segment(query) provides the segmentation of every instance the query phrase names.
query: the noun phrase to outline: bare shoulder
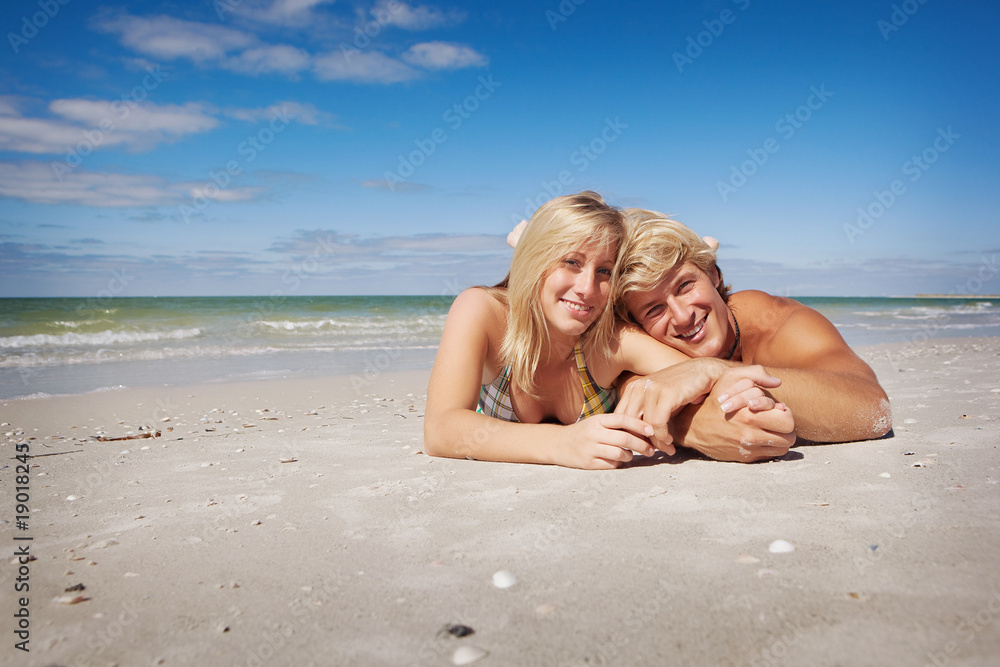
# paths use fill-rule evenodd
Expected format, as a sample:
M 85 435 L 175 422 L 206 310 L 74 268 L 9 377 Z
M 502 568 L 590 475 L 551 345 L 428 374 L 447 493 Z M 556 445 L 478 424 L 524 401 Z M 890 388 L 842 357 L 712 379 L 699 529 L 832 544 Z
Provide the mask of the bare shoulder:
M 777 296 L 754 290 L 747 290 L 733 295 L 730 300 L 733 309 L 738 315 L 742 329 L 746 323 L 746 335 L 744 347 L 744 361 L 793 368 L 843 368 L 845 364 L 851 366 L 860 360 L 847 344 L 834 324 L 818 311 L 793 299 Z

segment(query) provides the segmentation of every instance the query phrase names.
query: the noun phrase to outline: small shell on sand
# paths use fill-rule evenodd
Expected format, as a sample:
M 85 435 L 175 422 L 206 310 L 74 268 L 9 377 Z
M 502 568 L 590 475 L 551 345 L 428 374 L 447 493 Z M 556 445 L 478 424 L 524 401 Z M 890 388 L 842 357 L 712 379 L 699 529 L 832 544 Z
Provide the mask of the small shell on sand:
M 517 577 L 509 571 L 501 570 L 493 574 L 493 583 L 495 587 L 502 589 L 510 588 L 517 583 Z
M 78 496 L 74 495 L 68 495 L 66 498 L 67 501 L 74 501 L 78 499 Z
M 461 646 L 454 651 L 452 658 L 452 663 L 456 665 L 466 665 L 471 664 L 489 655 L 485 650 L 472 646 Z
M 59 604 L 73 605 L 90 599 L 83 595 L 62 595 L 54 598 L 53 601 Z
M 884 472 L 879 474 L 879 477 L 886 478 L 891 478 L 891 474 L 887 472 Z
M 780 539 L 772 542 L 769 546 L 769 553 L 789 553 L 794 551 L 795 549 L 794 545 L 784 540 Z
M 295 462 L 298 460 L 294 457 L 288 457 L 279 459 L 280 464 L 281 463 L 288 463 Z
M 736 558 L 737 562 L 748 564 L 755 564 L 760 562 L 760 559 L 751 555 L 747 554 L 742 554 Z

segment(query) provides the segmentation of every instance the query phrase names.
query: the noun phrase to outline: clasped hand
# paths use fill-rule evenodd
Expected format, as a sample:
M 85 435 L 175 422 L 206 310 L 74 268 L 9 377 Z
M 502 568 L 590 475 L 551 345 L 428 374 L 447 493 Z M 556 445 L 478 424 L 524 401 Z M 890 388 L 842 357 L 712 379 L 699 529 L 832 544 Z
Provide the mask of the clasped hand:
M 615 412 L 639 418 L 653 427 L 654 433 L 649 439 L 656 448 L 670 455 L 675 453 L 674 437 L 670 428 L 672 419 L 687 406 L 702 404 L 709 395 L 716 409 L 712 415 L 712 405 L 701 406 L 698 410 L 702 417 L 698 422 L 699 431 L 688 428 L 681 444 L 693 447 L 715 459 L 741 461 L 757 460 L 783 455 L 795 441 L 793 416 L 785 405 L 774 400 L 765 390 L 780 386 L 780 379 L 772 376 L 761 366 L 733 366 L 718 359 L 702 358 L 684 362 L 645 377 L 634 378 L 623 390 Z

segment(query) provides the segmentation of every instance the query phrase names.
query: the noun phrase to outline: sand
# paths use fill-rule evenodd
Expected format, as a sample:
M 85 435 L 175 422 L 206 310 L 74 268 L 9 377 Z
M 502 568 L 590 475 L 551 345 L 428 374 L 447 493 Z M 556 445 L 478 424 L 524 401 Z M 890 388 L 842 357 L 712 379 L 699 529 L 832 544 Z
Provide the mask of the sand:
M 430 458 L 421 452 L 427 371 L 388 372 L 373 378 L 300 379 L 177 388 L 136 388 L 83 395 L 0 402 L 4 432 L 1 531 L 10 564 L 2 570 L 2 662 L 21 665 L 443 665 L 478 657 L 477 665 L 996 665 L 1000 656 L 1000 337 L 863 348 L 892 400 L 895 426 L 891 437 L 869 442 L 796 447 L 780 460 L 752 465 L 711 461 L 696 455 L 659 456 L 610 472 Z M 28 529 L 15 526 L 16 443 L 30 445 Z M 16 649 L 18 614 L 28 609 L 28 653 Z M 161 437 L 100 442 L 93 438 L 140 434 L 140 426 L 161 431 Z M 13 553 L 27 545 L 35 558 L 20 570 Z M 458 638 L 445 629 L 457 623 L 475 631 Z M 497 571 L 510 572 L 507 589 L 493 585 Z M 771 553 L 777 540 L 785 540 L 794 551 Z M 19 575 L 31 590 L 15 593 Z

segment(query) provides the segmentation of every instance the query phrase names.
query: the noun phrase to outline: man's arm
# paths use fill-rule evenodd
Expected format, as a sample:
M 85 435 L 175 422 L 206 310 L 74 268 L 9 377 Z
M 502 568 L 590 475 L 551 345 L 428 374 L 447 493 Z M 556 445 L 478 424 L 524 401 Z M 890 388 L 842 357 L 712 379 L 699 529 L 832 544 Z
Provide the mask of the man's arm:
M 717 359 L 701 358 L 686 361 L 646 376 L 624 377 L 621 386 L 621 399 L 615 412 L 640 417 L 656 429 L 652 442 L 660 450 L 673 455 L 673 443 L 695 449 L 712 458 L 728 461 L 752 462 L 782 456 L 796 440 L 794 419 L 791 411 L 764 394 L 764 387 L 775 387 L 780 383 L 760 366 L 749 366 Z M 743 407 L 733 408 L 727 413 L 722 410 L 718 398 L 724 391 Z
M 764 334 L 757 344 L 749 361 L 763 366 L 782 381 L 780 387 L 768 390 L 774 398 L 790 407 L 795 416 L 797 436 L 816 442 L 841 442 L 872 439 L 883 436 L 891 429 L 892 421 L 888 399 L 870 367 L 851 350 L 833 324 L 818 312 L 801 304 L 795 304 L 786 318 L 770 335 Z

